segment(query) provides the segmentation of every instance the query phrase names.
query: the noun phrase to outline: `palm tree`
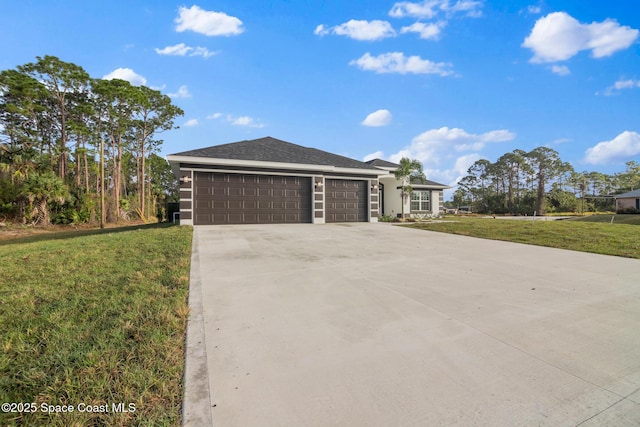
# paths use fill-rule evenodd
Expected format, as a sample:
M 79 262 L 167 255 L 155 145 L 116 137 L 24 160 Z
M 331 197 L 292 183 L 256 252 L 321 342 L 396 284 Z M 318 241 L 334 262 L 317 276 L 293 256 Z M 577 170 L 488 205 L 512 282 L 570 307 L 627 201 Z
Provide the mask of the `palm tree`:
M 415 159 L 411 159 L 404 157 L 399 161 L 399 167 L 394 172 L 395 178 L 402 182 L 401 193 L 401 218 L 404 219 L 404 204 L 406 199 L 412 192 L 411 180 L 416 178 L 425 179 L 421 162 Z
M 51 172 L 37 174 L 31 174 L 23 183 L 20 195 L 26 198 L 33 207 L 32 216 L 36 216 L 34 223 L 41 223 L 49 226 L 50 220 L 49 204 L 54 201 L 62 203 L 69 197 L 68 190 L 61 178 Z

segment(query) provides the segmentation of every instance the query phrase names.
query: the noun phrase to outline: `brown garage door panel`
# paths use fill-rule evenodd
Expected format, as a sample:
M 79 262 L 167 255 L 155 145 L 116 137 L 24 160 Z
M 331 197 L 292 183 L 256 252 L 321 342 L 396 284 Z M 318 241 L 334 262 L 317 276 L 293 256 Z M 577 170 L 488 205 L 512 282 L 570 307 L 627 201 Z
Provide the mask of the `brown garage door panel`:
M 293 223 L 311 222 L 311 179 L 306 177 L 263 176 L 258 175 L 197 172 L 195 176 L 194 225 L 217 224 Z
M 340 180 L 326 179 L 325 186 L 326 222 L 365 222 L 368 220 L 367 209 L 367 181 L 359 180 Z

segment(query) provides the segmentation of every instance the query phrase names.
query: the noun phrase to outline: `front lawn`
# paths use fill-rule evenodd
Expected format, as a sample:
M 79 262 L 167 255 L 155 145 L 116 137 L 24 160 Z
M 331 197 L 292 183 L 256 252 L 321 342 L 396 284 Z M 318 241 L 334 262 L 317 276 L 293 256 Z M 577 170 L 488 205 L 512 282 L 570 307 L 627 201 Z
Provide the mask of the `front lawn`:
M 49 236 L 4 242 L 0 249 L 0 402 L 28 403 L 26 410 L 21 404 L 22 412 L 15 412 L 16 407 L 0 412 L 0 425 L 31 425 L 76 426 L 179 425 L 183 393 L 184 343 L 188 309 L 187 303 L 192 229 L 188 227 L 154 225 L 126 231 L 111 229 L 83 235 Z
M 485 218 L 473 218 L 457 217 L 445 222 L 416 223 L 406 226 L 408 227 L 496 240 L 500 240 L 588 252 L 634 258 L 640 258 L 640 243 L 638 226 L 633 225 L 614 223 L 583 222 L 566 220 L 550 221 L 515 220 Z
M 569 219 L 570 221 L 587 222 L 608 223 L 617 224 L 640 225 L 640 214 L 598 214 L 596 215 L 592 215 L 581 217 L 577 217 Z

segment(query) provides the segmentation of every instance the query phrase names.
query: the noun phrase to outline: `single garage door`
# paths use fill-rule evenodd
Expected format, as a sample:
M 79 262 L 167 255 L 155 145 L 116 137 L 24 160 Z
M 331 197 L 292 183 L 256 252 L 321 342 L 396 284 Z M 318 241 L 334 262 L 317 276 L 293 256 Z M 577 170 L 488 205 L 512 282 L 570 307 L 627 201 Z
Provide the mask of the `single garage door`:
M 326 222 L 364 222 L 368 221 L 367 208 L 367 181 L 359 180 L 349 180 L 325 179 L 325 204 Z
M 299 223 L 311 223 L 311 179 L 307 177 L 277 176 L 200 172 L 196 172 L 194 180 L 194 225 L 227 224 Z

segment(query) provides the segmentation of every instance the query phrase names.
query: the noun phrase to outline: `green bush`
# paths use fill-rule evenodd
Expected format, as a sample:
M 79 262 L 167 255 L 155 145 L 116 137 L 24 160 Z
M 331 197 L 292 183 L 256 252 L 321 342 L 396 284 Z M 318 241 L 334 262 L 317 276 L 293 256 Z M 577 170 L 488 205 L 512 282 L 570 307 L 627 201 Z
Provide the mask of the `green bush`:
M 628 207 L 618 211 L 618 213 L 623 214 L 636 214 L 640 213 L 636 208 L 632 207 Z

